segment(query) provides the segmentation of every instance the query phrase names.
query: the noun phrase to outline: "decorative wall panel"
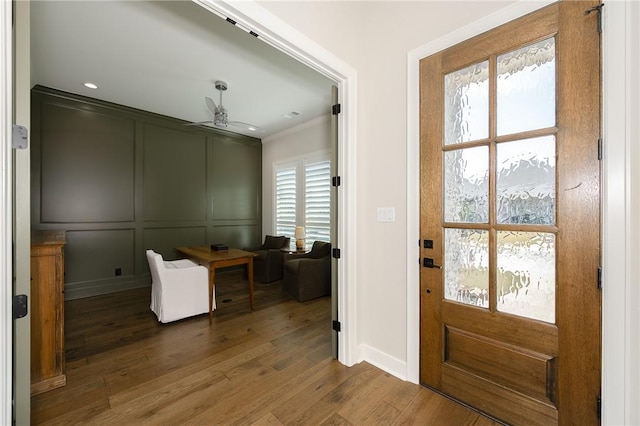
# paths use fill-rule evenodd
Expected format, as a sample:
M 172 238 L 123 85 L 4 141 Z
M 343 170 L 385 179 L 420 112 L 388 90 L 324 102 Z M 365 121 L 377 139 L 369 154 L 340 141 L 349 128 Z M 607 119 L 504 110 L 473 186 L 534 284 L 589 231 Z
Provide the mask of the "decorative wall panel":
M 65 281 L 73 283 L 109 278 L 116 276 L 130 276 L 135 274 L 134 263 L 134 229 L 114 229 L 112 230 L 78 230 L 66 232 L 67 244 L 65 250 Z M 116 269 L 119 269 L 119 275 L 116 274 Z
M 256 167 L 256 163 L 261 165 L 261 152 L 245 144 L 227 137 L 221 137 L 214 140 L 213 151 L 212 184 L 213 192 L 213 220 L 221 220 L 234 218 L 239 219 L 259 219 L 255 215 L 261 210 L 255 205 L 260 203 L 261 197 L 261 167 Z
M 249 247 L 255 247 L 261 244 L 261 241 L 256 245 L 253 244 L 257 237 L 258 241 L 261 237 L 261 232 L 258 226 L 251 224 L 252 225 L 232 225 L 228 226 L 222 225 L 215 226 L 212 230 L 211 242 L 222 242 L 238 248 Z
M 144 196 L 144 221 L 177 220 L 181 221 L 206 220 L 206 187 L 207 159 L 206 155 L 207 143 L 206 135 L 190 133 L 186 130 L 180 130 L 148 124 L 144 124 L 144 164 L 143 168 Z
M 206 236 L 206 227 L 200 227 L 157 228 L 148 228 L 144 230 L 143 242 L 145 251 L 150 248 L 163 255 L 164 258 L 176 258 L 177 254 L 174 248 L 182 246 L 199 246 L 208 244 Z
M 43 222 L 118 222 L 134 220 L 134 142 L 135 121 L 131 119 L 68 107 L 54 102 L 43 102 L 40 133 L 42 190 L 41 195 L 41 213 Z

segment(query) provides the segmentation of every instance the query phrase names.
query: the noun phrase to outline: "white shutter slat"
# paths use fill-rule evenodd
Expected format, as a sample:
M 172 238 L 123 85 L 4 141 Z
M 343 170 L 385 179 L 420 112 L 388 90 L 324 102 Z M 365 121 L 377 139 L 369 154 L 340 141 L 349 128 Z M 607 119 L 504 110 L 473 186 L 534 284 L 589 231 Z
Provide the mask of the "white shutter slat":
M 296 167 L 283 167 L 281 168 L 276 168 L 275 196 L 276 204 L 275 219 L 276 217 L 276 234 L 293 237 L 295 229 L 296 219 Z
M 326 241 L 330 241 L 330 201 L 331 181 L 330 177 L 331 167 L 330 161 L 326 160 L 317 162 L 305 164 L 305 222 L 306 244 L 307 248 L 310 248 L 314 241 L 319 240 Z

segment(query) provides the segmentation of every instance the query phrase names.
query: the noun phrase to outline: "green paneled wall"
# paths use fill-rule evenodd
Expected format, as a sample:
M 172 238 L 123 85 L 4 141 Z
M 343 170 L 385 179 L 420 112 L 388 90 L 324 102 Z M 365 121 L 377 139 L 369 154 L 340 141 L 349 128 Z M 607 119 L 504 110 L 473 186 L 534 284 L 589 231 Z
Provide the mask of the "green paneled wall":
M 134 220 L 134 195 L 135 119 L 75 109 L 65 105 L 43 102 L 41 106 L 39 134 L 31 137 L 41 136 L 41 222 L 113 222 Z
M 258 246 L 261 239 L 261 145 L 260 140 L 213 129 L 185 126 L 182 121 L 51 89 L 36 86 L 32 91 L 31 159 L 32 163 L 32 229 L 62 229 L 67 231 L 67 244 L 65 252 L 65 299 L 73 299 L 149 285 L 150 279 L 145 250 L 150 248 L 162 253 L 165 258 L 176 258 L 175 247 L 223 242 L 235 247 Z
M 176 130 L 171 128 L 145 124 L 143 135 L 143 167 L 144 217 L 147 222 L 168 221 L 202 221 L 207 219 L 207 169 L 211 166 L 207 160 L 208 137 L 203 135 L 190 134 L 187 128 Z

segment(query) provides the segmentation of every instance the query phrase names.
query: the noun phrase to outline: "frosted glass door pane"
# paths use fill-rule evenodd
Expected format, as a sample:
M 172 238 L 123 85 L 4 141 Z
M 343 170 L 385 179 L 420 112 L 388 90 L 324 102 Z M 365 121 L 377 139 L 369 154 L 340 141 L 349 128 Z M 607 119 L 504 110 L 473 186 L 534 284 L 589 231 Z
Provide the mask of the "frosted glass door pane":
M 551 233 L 497 231 L 497 307 L 498 311 L 552 323 L 555 323 L 555 235 Z
M 446 145 L 488 138 L 489 108 L 488 60 L 446 75 L 444 83 L 445 87 L 444 102 L 444 141 Z
M 497 191 L 496 198 L 497 222 L 503 224 L 555 224 L 555 213 L 556 197 L 555 136 L 543 137 L 497 144 Z
M 466 304 L 488 308 L 489 304 L 488 285 L 488 231 L 467 229 L 445 229 L 445 247 L 444 280 L 445 299 L 455 301 Z
M 489 155 L 488 147 L 483 146 L 451 151 L 444 153 L 444 209 L 446 222 L 481 223 L 488 223 L 488 191 Z
M 555 126 L 556 121 L 555 114 L 556 109 L 555 104 L 556 95 L 555 84 L 555 39 L 551 38 L 497 57 L 497 134 L 502 135 Z

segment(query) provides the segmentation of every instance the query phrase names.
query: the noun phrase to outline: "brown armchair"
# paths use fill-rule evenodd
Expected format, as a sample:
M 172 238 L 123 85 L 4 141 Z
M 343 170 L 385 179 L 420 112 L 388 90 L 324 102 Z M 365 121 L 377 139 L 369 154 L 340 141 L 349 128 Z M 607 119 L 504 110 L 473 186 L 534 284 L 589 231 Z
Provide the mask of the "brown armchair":
M 267 235 L 263 244 L 258 247 L 248 248 L 244 248 L 245 251 L 251 251 L 259 254 L 253 259 L 254 271 L 254 279 L 261 282 L 267 283 L 282 279 L 283 275 L 283 271 L 282 267 L 284 254 L 282 250 L 288 248 L 290 244 L 290 238 L 283 236 L 273 236 Z
M 285 291 L 299 301 L 304 301 L 332 294 L 331 293 L 331 243 L 320 241 L 315 241 L 310 252 L 303 254 L 291 254 L 285 257 L 283 268 L 284 278 L 284 282 L 283 287 Z

